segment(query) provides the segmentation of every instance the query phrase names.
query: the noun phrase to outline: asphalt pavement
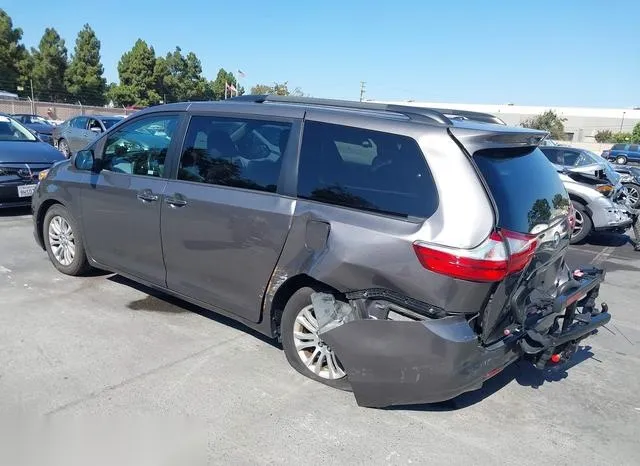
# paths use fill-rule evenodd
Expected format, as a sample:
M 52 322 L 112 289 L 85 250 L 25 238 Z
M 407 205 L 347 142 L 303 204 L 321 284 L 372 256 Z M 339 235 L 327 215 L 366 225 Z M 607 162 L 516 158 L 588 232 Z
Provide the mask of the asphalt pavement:
M 613 318 L 608 327 L 586 341 L 568 365 L 543 373 L 522 362 L 511 366 L 476 391 L 446 403 L 384 409 L 358 408 L 351 393 L 334 390 L 306 379 L 289 367 L 279 346 L 231 320 L 150 290 L 116 275 L 97 273 L 80 279 L 59 274 L 33 240 L 31 218 L 25 210 L 0 212 L 0 429 L 15 433 L 21 419 L 47 420 L 47 426 L 57 426 L 49 437 L 25 436 L 14 450 L 33 455 L 57 447 L 59 455 L 88 455 L 92 464 L 100 464 L 98 450 L 114 454 L 119 450 L 104 445 L 130 446 L 125 453 L 131 459 L 133 445 L 149 461 L 135 460 L 135 464 L 449 464 L 640 464 L 640 253 L 635 253 L 626 235 L 603 235 L 571 250 L 568 261 L 573 267 L 593 263 L 609 270 L 600 297 L 608 303 Z M 0 440 L 0 464 L 13 464 L 3 455 Z

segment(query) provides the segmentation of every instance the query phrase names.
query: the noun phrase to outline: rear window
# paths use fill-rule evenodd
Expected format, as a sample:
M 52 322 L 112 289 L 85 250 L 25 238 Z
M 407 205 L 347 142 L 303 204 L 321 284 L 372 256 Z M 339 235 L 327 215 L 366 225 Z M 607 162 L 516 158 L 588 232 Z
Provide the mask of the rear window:
M 407 136 L 346 126 L 308 121 L 305 124 L 299 164 L 298 185 L 298 197 L 306 199 L 356 209 L 402 217 L 427 218 L 435 212 L 438 204 L 437 190 L 423 154 L 415 140 Z
M 540 149 L 525 149 L 493 150 L 478 151 L 473 158 L 489 187 L 498 208 L 499 226 L 514 231 L 524 233 L 539 231 L 559 218 L 567 215 L 570 201 L 563 184 L 555 168 L 547 159 Z

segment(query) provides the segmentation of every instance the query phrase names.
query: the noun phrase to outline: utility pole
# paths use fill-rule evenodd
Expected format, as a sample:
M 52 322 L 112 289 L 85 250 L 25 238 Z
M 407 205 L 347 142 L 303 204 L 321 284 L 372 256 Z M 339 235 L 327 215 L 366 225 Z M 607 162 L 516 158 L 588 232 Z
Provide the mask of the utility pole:
M 361 81 L 360 96 L 360 103 L 361 101 L 362 103 L 365 92 L 365 86 L 366 82 L 365 81 Z

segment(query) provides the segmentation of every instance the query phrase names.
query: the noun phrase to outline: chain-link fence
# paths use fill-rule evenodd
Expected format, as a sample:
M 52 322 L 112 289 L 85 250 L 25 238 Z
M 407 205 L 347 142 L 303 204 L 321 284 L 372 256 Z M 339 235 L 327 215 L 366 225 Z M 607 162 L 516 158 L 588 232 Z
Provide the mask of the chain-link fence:
M 113 108 L 97 106 L 87 106 L 76 104 L 70 104 L 47 102 L 18 99 L 0 99 L 0 113 L 15 114 L 36 114 L 54 120 L 65 120 L 78 115 L 126 115 L 132 113 L 134 110 L 122 108 Z

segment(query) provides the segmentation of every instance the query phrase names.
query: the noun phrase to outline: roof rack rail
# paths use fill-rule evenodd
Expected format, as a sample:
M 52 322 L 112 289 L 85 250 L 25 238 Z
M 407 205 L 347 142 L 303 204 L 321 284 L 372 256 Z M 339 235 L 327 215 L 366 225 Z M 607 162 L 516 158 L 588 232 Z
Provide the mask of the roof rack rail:
M 429 107 L 432 110 L 440 112 L 450 119 L 472 120 L 475 121 L 495 124 L 506 125 L 504 121 L 498 117 L 492 114 L 482 112 L 454 109 L 449 109 Z
M 412 120 L 417 121 L 433 123 L 434 122 L 447 125 L 452 123 L 450 119 L 438 110 L 422 107 L 366 102 L 360 102 L 332 99 L 302 97 L 273 95 L 269 94 L 263 95 L 245 95 L 227 99 L 230 101 L 241 101 L 259 103 L 270 102 L 314 105 L 321 106 L 328 106 L 341 108 L 356 109 L 390 112 L 404 115 Z

